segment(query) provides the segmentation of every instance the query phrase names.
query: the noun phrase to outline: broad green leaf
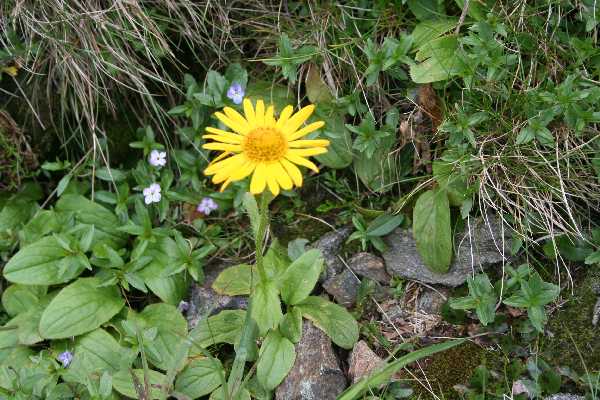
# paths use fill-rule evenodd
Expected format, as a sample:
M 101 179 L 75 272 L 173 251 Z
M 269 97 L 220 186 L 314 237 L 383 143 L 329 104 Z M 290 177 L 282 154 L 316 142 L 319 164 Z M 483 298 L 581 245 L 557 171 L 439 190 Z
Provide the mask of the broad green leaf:
M 219 387 L 219 388 L 212 392 L 209 398 L 209 400 L 226 400 L 226 398 L 223 393 L 223 387 Z M 251 396 L 248 390 L 244 388 L 242 388 L 234 398 L 230 400 L 251 400 Z
M 10 282 L 27 285 L 50 285 L 63 283 L 73 279 L 83 270 L 83 266 L 77 270 L 71 270 L 69 274 L 60 275 L 60 260 L 68 255 L 54 236 L 47 236 L 23 248 L 13 256 L 5 266 L 3 272 L 6 279 Z
M 259 278 L 255 268 L 246 264 L 239 264 L 225 269 L 218 275 L 212 285 L 213 290 L 220 294 L 229 296 L 246 295 L 250 294 L 251 285 L 255 285 Z
M 416 83 L 427 83 L 445 80 L 459 73 L 465 67 L 458 51 L 458 40 L 456 36 L 444 36 L 426 43 L 420 47 L 415 58 L 420 63 L 411 65 L 410 70 L 411 79 Z
M 34 354 L 33 350 L 27 346 L 13 346 L 4 349 L 0 349 L 0 366 L 13 368 L 16 366 L 27 367 L 31 362 L 31 358 Z
M 351 164 L 353 159 L 352 144 L 352 140 L 350 132 L 345 124 L 344 112 L 332 107 L 317 107 L 315 118 L 325 121 L 325 126 L 321 128 L 319 138 L 329 140 L 330 144 L 327 148 L 327 153 L 315 156 L 318 161 L 328 167 L 338 169 L 345 168 Z
M 175 384 L 175 391 L 183 394 L 192 399 L 195 399 L 209 394 L 221 385 L 225 378 L 225 372 L 221 363 L 217 358 L 204 358 L 191 361 L 177 377 Z
M 121 170 L 113 168 L 108 168 L 105 166 L 100 168 L 96 169 L 96 177 L 102 180 L 110 182 L 119 182 L 127 178 L 127 174 Z
M 387 192 L 393 188 L 399 173 L 399 166 L 394 155 L 390 153 L 391 146 L 385 146 L 380 147 L 376 150 L 372 157 L 368 157 L 366 152 L 361 152 L 355 156 L 353 166 L 355 171 L 363 184 L 372 190 L 379 193 L 383 193 Z
M 305 80 L 305 85 L 306 91 L 308 98 L 311 103 L 317 103 L 326 102 L 332 100 L 332 97 L 330 89 L 323 81 L 320 74 L 318 66 L 314 64 L 310 64 Z
M 435 160 L 432 165 L 433 174 L 440 187 L 441 188 L 447 190 L 449 201 L 452 206 L 461 206 L 466 199 L 468 194 L 468 186 L 466 178 L 458 171 L 455 171 L 452 163 L 441 160 Z
M 376 369 L 368 375 L 360 380 L 345 391 L 336 400 L 353 400 L 363 398 L 363 394 L 373 389 L 379 388 L 381 385 L 389 383 L 396 372 L 410 364 L 422 358 L 428 357 L 436 353 L 444 351 L 461 344 L 464 343 L 464 339 L 458 339 L 432 345 L 412 352 L 384 365 Z
M 268 330 L 276 328 L 282 317 L 282 312 L 278 289 L 273 281 L 269 281 L 265 282 L 259 282 L 256 286 L 252 298 L 253 306 L 252 304 L 251 314 L 258 327 L 260 334 L 264 335 Z
M 403 215 L 395 215 L 383 214 L 379 216 L 369 224 L 366 230 L 366 234 L 369 236 L 384 236 L 388 234 L 401 224 L 404 218 Z
M 417 49 L 428 42 L 441 36 L 455 28 L 458 22 L 458 19 L 431 19 L 419 23 L 415 27 L 412 33 L 413 43 L 413 47 Z
M 259 354 L 259 358 L 256 371 L 258 380 L 262 386 L 268 390 L 274 390 L 280 384 L 291 369 L 294 363 L 296 355 L 294 345 L 290 340 L 283 336 L 276 330 L 271 330 L 268 334 L 261 346 Z
M 140 398 L 135 388 L 133 374 L 137 379 L 136 383 L 140 384 L 142 389 L 144 388 L 144 369 L 138 369 L 133 370 L 129 369 L 125 369 L 117 372 L 113 377 L 113 386 L 116 391 L 125 396 L 132 399 L 138 399 Z M 165 385 L 165 375 L 153 370 L 148 370 L 148 378 L 150 389 L 147 399 L 161 399 L 161 388 L 164 383 Z
M 279 326 L 279 330 L 283 336 L 287 337 L 291 342 L 296 343 L 300 341 L 302 334 L 302 313 L 300 309 L 296 307 L 292 307 L 283 317 L 281 321 Z
M 326 333 L 336 345 L 346 349 L 351 349 L 358 339 L 359 334 L 357 322 L 351 314 L 344 308 L 320 297 L 316 296 L 312 296 L 297 305 L 304 317 L 312 321 L 315 325 Z
M 448 197 L 444 190 L 435 189 L 424 192 L 417 200 L 413 212 L 413 234 L 416 241 L 417 249 L 424 263 L 433 271 L 437 273 L 446 273 L 450 266 L 452 255 L 452 242 L 450 212 Z
M 26 311 L 20 313 L 5 324 L 0 331 L 0 348 L 12 347 L 18 345 L 31 345 L 43 341 L 38 328 L 41 317 L 44 310 L 54 295 L 54 293 L 46 295 L 37 303 Z
M 417 18 L 417 19 L 422 21 L 424 20 L 440 18 L 445 17 L 445 13 L 444 2 L 439 0 L 407 0 L 407 4 L 410 10 Z
M 203 348 L 220 343 L 236 344 L 239 340 L 246 312 L 243 310 L 224 310 L 218 314 L 207 318 L 200 321 L 198 325 L 190 332 L 190 339 L 193 343 L 190 356 L 195 356 L 202 354 Z
M 181 273 L 165 276 L 168 269 L 172 264 L 174 255 L 178 254 L 178 250 L 176 242 L 171 237 L 162 237 L 155 243 L 149 244 L 143 255 L 152 257 L 152 261 L 139 272 L 147 287 L 164 302 L 176 306 L 183 298 L 186 295 L 187 287 L 185 279 L 185 274 Z
M 302 301 L 308 297 L 313 290 L 319 278 L 323 268 L 324 261 L 320 250 L 313 249 L 306 252 L 292 263 L 283 274 L 280 281 L 280 291 L 282 300 L 289 305 L 294 305 Z
M 47 286 L 31 286 L 27 285 L 13 284 L 6 289 L 2 295 L 2 305 L 9 316 L 14 316 L 20 313 L 28 311 L 38 303 L 42 297 L 47 293 Z
M 41 210 L 23 227 L 19 233 L 20 244 L 21 248 L 32 243 L 49 234 L 54 232 L 58 232 L 65 227 L 65 221 L 61 221 L 57 213 L 51 210 Z
M 185 319 L 175 306 L 162 303 L 149 305 L 139 314 L 139 318 L 144 322 L 137 328 L 142 329 L 156 328 L 156 336 L 149 345 L 156 351 L 146 351 L 149 362 L 158 368 L 165 371 L 176 366 L 176 350 L 180 344 L 184 341 L 187 335 L 187 323 Z
M 49 339 L 55 339 L 66 338 L 79 335 L 94 330 L 109 320 L 121 310 L 125 302 L 116 286 L 97 287 L 100 282 L 97 278 L 81 278 L 62 289 L 50 303 L 43 313 L 40 321 L 39 330 L 42 337 Z
M 277 239 L 272 241 L 272 242 L 268 250 L 263 259 L 263 264 L 268 278 L 274 280 L 278 280 L 281 274 L 286 271 L 291 262 L 284 247 L 280 245 Z

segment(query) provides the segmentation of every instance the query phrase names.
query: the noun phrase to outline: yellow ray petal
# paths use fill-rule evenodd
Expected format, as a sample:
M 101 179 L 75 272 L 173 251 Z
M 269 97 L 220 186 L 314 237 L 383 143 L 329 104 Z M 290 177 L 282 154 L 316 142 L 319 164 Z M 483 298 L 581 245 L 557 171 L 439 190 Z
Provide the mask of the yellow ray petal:
M 236 181 L 241 180 L 248 176 L 249 175 L 254 171 L 256 167 L 256 163 L 249 160 L 244 163 L 244 164 L 240 166 L 232 173 L 230 178 L 232 181 Z
M 276 125 L 276 122 L 274 118 L 274 107 L 275 106 L 271 105 L 266 110 L 264 122 L 266 126 L 271 126 L 271 127 Z
M 288 154 L 290 153 L 299 156 L 303 157 L 307 157 L 325 153 L 327 152 L 327 149 L 322 147 L 314 147 L 314 148 L 292 149 L 288 150 Z
M 288 174 L 278 161 L 274 163 L 270 163 L 268 167 L 269 170 L 269 174 L 275 177 L 279 185 L 285 190 L 290 190 L 293 186 L 292 180 Z
M 222 169 L 225 168 L 232 163 L 236 163 L 238 162 L 243 163 L 245 160 L 245 156 L 242 154 L 237 154 L 233 156 L 220 161 L 211 163 L 204 171 L 204 175 L 212 175 L 218 172 Z
M 314 131 L 319 129 L 325 125 L 326 124 L 322 121 L 318 121 L 310 124 L 304 127 L 303 128 L 292 133 L 287 135 L 288 142 L 289 141 L 293 141 L 298 139 Z
M 275 176 L 268 174 L 267 177 L 267 184 L 272 194 L 276 197 L 279 193 L 280 192 L 279 185 Z
M 217 142 L 219 142 L 231 144 L 241 144 L 242 140 L 236 138 L 232 138 L 228 136 L 218 135 L 214 135 L 208 134 L 210 135 L 203 135 L 202 138 L 207 139 L 211 139 Z
M 304 158 L 294 154 L 290 152 L 289 152 L 285 155 L 286 159 L 293 163 L 304 166 L 316 172 L 320 172 L 319 171 L 316 165 L 310 161 Z
M 288 120 L 281 129 L 285 133 L 283 134 L 289 135 L 294 132 L 308 119 L 315 109 L 315 105 L 309 104 L 311 105 L 306 106 L 301 109 Z
M 225 114 L 226 115 L 231 119 L 243 125 L 249 125 L 249 122 L 239 113 L 234 109 L 230 107 L 224 107 L 223 110 Z
M 226 180 L 222 185 L 219 190 L 221 192 L 223 192 L 226 188 L 232 181 L 230 177 L 229 179 Z
M 211 127 L 206 127 L 206 131 L 212 134 L 227 137 L 231 139 L 229 140 L 234 140 L 238 141 L 235 143 L 240 143 L 244 140 L 244 136 L 230 132 L 215 128 Z
M 225 166 L 221 169 L 216 172 L 212 179 L 213 183 L 219 183 L 224 181 L 229 178 L 234 174 L 241 169 L 241 168 L 246 162 L 242 160 L 237 160 L 232 162 Z
M 215 142 L 211 142 L 213 143 L 207 143 L 202 146 L 202 148 L 210 150 L 215 150 L 226 151 L 239 152 L 243 149 L 241 145 L 234 144 L 230 144 Z
M 259 194 L 263 192 L 265 188 L 266 184 L 266 165 L 263 163 L 259 163 L 256 167 L 253 175 L 251 180 L 250 189 L 251 194 Z
M 301 187 L 303 181 L 302 174 L 297 166 L 285 159 L 282 159 L 280 162 L 283 167 L 289 175 L 291 178 L 293 182 L 297 187 Z
M 255 117 L 256 125 L 258 126 L 262 126 L 264 125 L 265 117 L 265 105 L 263 100 L 259 99 L 256 103 Z
M 316 139 L 312 140 L 299 140 L 293 141 L 288 143 L 288 146 L 292 148 L 316 147 L 325 147 L 329 145 L 330 144 L 329 140 L 321 139 Z
M 217 112 L 213 115 L 228 127 L 234 131 L 242 135 L 246 135 L 250 131 L 250 127 L 248 125 L 242 124 L 236 121 L 231 119 L 221 112 Z
M 248 122 L 251 127 L 255 127 L 256 125 L 255 111 L 250 100 L 246 98 L 246 99 L 243 100 L 243 105 L 244 113 Z
M 276 124 L 276 127 L 281 129 L 284 125 L 289 119 L 293 112 L 293 108 L 291 105 L 287 105 L 282 111 L 280 114 L 279 119 Z

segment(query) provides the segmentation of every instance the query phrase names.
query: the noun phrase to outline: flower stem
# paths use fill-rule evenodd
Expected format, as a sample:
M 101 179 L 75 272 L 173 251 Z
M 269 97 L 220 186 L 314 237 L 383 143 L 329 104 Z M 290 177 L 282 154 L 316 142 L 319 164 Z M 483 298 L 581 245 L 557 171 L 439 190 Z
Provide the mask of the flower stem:
M 228 390 L 225 391 L 225 400 L 236 399 L 242 381 L 245 364 L 250 355 L 251 348 L 255 342 L 258 329 L 255 322 L 251 317 L 252 311 L 252 294 L 250 296 L 239 343 L 236 350 L 236 355 L 231 370 L 227 384 Z M 261 282 L 266 282 L 267 276 L 263 263 L 263 249 L 265 236 L 269 220 L 268 204 L 269 202 L 268 195 L 264 192 L 261 196 L 259 211 L 259 222 L 255 238 L 256 266 Z M 251 281 L 251 288 L 253 287 Z

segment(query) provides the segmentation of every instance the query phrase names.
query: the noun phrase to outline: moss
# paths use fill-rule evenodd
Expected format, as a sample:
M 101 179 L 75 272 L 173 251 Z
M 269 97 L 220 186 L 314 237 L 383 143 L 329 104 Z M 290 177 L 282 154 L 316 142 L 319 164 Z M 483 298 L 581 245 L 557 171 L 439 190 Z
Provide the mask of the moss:
M 588 370 L 593 371 L 600 370 L 600 341 L 597 340 L 599 327 L 593 327 L 591 323 L 593 312 L 597 297 L 593 287 L 600 283 L 600 271 L 591 270 L 577 279 L 573 296 L 565 290 L 562 295 L 569 294 L 563 307 L 557 311 L 547 324 L 547 330 L 550 334 L 546 335 L 541 341 L 541 350 L 550 364 L 569 367 L 580 373 L 585 371 L 582 358 Z
M 422 364 L 424 372 L 436 395 L 440 398 L 449 400 L 452 399 L 459 399 L 460 395 L 454 388 L 455 385 L 466 385 L 469 381 L 475 370 L 479 365 L 486 363 L 487 354 L 486 350 L 475 344 L 469 342 L 458 347 L 436 354 Z M 418 383 L 414 383 L 413 387 L 415 398 L 429 399 L 434 397 L 429 392 Z M 416 376 L 420 378 L 421 374 L 417 372 Z

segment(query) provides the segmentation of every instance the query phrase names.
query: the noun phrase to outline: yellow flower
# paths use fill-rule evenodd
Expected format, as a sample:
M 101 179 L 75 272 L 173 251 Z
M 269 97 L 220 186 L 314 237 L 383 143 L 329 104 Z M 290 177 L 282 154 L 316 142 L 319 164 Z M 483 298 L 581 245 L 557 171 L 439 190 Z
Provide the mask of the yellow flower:
M 274 106 L 266 107 L 262 100 L 258 100 L 254 109 L 249 99 L 243 101 L 244 116 L 228 106 L 223 109 L 223 113 L 217 112 L 214 116 L 234 132 L 225 131 L 211 127 L 206 128 L 207 134 L 202 138 L 215 140 L 203 145 L 204 149 L 223 151 L 203 172 L 207 175 L 214 175 L 212 181 L 217 184 L 222 183 L 221 191 L 225 189 L 230 182 L 241 180 L 252 174 L 250 192 L 254 194 L 262 193 L 266 187 L 277 197 L 281 188 L 288 190 L 295 186 L 300 187 L 302 183 L 302 175 L 296 164 L 303 166 L 318 172 L 317 166 L 306 158 L 327 152 L 328 140 L 316 139 L 312 140 L 300 139 L 325 125 L 323 121 L 314 122 L 300 128 L 314 111 L 315 105 L 305 106 L 293 115 L 293 106 L 288 105 L 282 111 L 277 121 L 274 116 Z

